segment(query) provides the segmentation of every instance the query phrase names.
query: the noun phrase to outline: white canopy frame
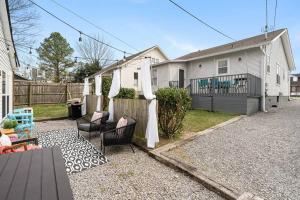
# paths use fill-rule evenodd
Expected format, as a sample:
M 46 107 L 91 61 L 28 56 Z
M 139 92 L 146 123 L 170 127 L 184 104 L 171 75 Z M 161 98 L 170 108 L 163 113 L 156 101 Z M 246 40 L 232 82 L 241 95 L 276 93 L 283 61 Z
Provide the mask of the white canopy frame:
M 87 78 L 85 78 L 84 81 L 83 95 L 82 110 L 82 114 L 83 116 L 87 114 L 87 109 L 86 100 L 86 96 L 89 95 L 89 79 Z
M 96 111 L 100 111 L 101 109 L 101 105 L 102 101 L 101 103 L 102 87 L 102 74 L 98 74 L 100 75 L 96 75 L 95 78 L 95 95 L 97 96 L 97 100 Z
M 142 87 L 143 93 L 146 99 L 150 101 L 150 103 L 148 109 L 148 119 L 145 137 L 147 140 L 147 147 L 150 148 L 155 148 L 155 145 L 158 141 L 159 143 L 158 126 L 157 115 L 157 111 L 156 107 L 157 107 L 156 97 L 153 93 L 152 91 L 151 76 L 150 59 L 145 59 L 142 65 L 141 69 L 141 73 Z
M 121 72 L 120 68 L 114 69 L 112 82 L 108 96 L 109 100 L 109 105 L 108 109 L 109 113 L 109 121 L 114 121 L 114 112 L 113 97 L 117 96 L 120 90 L 121 86 Z

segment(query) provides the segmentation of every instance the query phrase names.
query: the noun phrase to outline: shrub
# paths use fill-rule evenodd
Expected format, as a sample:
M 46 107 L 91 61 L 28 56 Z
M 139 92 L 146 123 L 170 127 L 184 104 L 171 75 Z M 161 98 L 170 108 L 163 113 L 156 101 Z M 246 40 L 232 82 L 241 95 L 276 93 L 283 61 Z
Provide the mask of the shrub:
M 185 116 L 186 112 L 190 107 L 191 103 L 191 99 L 187 92 L 188 91 L 184 89 L 170 88 L 161 88 L 163 89 L 159 89 L 156 93 L 156 97 L 158 101 L 158 119 L 160 127 L 162 131 L 166 136 L 170 138 L 174 138 L 176 136 L 181 134 L 182 128 L 182 123 Z
M 17 121 L 16 120 L 12 120 L 6 119 L 3 123 L 3 127 L 4 129 L 8 129 L 15 128 L 17 125 Z
M 126 99 L 134 99 L 135 97 L 135 90 L 132 88 L 120 88 L 119 94 L 115 97 L 117 98 Z
M 108 106 L 108 95 L 112 82 L 112 78 L 110 77 L 103 77 L 102 80 L 102 87 L 103 103 L 103 110 L 106 110 Z

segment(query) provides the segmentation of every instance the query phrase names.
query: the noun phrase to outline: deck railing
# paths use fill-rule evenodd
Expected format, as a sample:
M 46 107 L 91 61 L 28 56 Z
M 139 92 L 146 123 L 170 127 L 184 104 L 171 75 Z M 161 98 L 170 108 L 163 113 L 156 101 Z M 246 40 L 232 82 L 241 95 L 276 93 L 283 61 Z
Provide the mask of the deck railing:
M 191 95 L 214 96 L 212 95 L 237 96 L 261 96 L 261 80 L 260 78 L 248 73 L 244 74 L 230 75 L 223 76 L 207 77 L 205 78 L 191 79 L 191 84 L 190 91 Z

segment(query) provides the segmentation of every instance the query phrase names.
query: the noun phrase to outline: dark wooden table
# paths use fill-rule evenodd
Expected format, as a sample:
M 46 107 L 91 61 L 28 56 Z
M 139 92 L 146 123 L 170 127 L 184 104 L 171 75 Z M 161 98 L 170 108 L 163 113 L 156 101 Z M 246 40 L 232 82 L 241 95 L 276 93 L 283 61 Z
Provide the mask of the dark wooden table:
M 61 155 L 61 150 L 57 147 L 53 148 L 43 148 L 45 149 L 27 151 L 22 153 L 13 153 L 2 155 L 0 155 L 0 199 L 3 200 L 72 200 L 73 196 L 68 177 L 66 173 L 64 161 Z

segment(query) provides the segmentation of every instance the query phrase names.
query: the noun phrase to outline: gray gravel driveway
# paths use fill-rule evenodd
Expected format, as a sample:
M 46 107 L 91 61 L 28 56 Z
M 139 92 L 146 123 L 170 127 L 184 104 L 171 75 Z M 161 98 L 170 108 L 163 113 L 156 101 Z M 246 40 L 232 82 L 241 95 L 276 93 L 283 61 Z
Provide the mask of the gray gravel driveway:
M 243 118 L 236 122 L 199 137 L 192 141 L 167 153 L 170 156 L 185 162 L 197 168 L 215 180 L 240 192 L 250 192 L 265 199 L 279 200 L 288 199 L 295 200 L 300 199 L 300 101 L 296 100 L 288 103 L 288 105 L 282 108 L 277 108 L 267 113 L 261 113 L 248 117 Z
M 113 148 L 107 148 L 106 153 L 108 159 L 108 163 L 74 174 L 69 176 L 71 185 L 75 199 L 76 200 L 123 199 L 153 199 L 157 200 L 162 199 L 178 199 L 221 200 L 223 199 L 216 194 L 206 189 L 200 184 L 189 177 L 162 164 L 150 157 L 145 153 L 135 148 L 136 153 L 133 153 L 129 147 L 117 147 Z M 76 125 L 74 121 L 64 120 L 54 121 L 40 122 L 36 123 L 35 131 L 42 131 L 55 130 L 75 127 Z M 99 148 L 100 144 L 99 138 L 93 138 L 92 143 Z

